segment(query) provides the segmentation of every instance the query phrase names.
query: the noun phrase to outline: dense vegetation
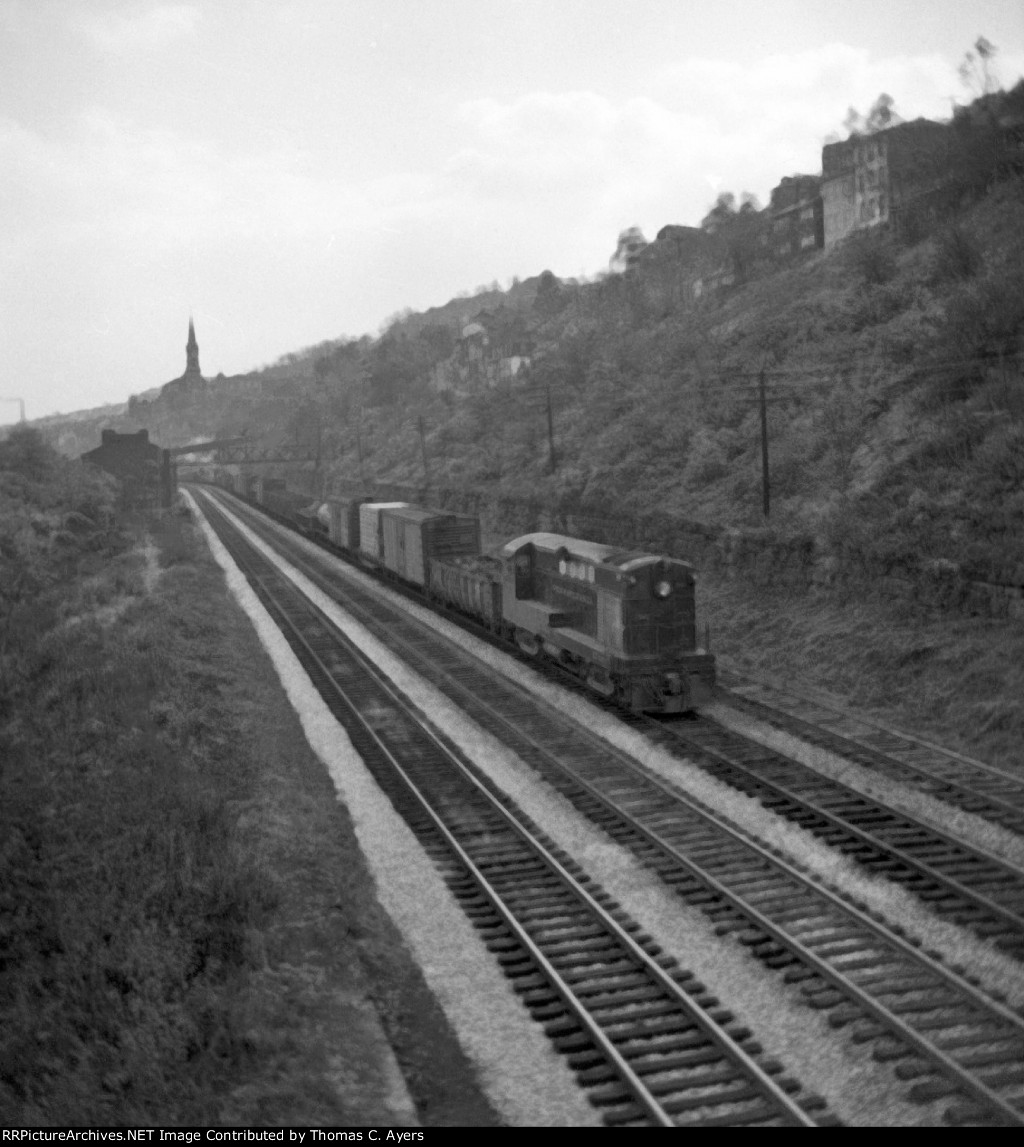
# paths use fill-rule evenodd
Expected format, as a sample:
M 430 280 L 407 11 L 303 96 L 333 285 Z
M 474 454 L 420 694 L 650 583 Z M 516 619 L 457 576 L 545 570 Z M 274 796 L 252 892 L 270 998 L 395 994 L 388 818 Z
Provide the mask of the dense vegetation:
M 898 224 L 856 234 L 837 248 L 779 264 L 758 253 L 756 207 L 723 195 L 703 223 L 714 228 L 718 264 L 733 275 L 731 285 L 694 292 L 695 275 L 715 270 L 669 239 L 650 244 L 649 257 L 619 260 L 628 270 L 588 283 L 559 280 L 549 272 L 499 291 L 492 286 L 422 314 L 399 314 L 377 339 L 339 340 L 287 356 L 272 370 L 216 381 L 185 405 L 155 398 L 137 401 L 118 427 L 148 426 L 155 441 L 172 442 L 248 432 L 265 445 L 302 442 L 322 459 L 317 473 L 280 472 L 316 495 L 344 478 L 465 487 L 499 496 L 528 496 L 554 506 L 594 505 L 628 516 L 657 509 L 721 530 L 755 530 L 806 551 L 817 568 L 913 576 L 949 566 L 962 581 L 1024 585 L 1024 389 L 1020 355 L 1024 316 L 1024 182 L 1020 123 L 1024 121 L 1024 83 L 1009 93 L 988 93 L 954 118 L 941 157 L 942 195 L 901 213 Z M 758 384 L 763 377 L 767 397 L 771 516 L 764 521 Z
M 113 1123 L 209 1116 L 211 1089 L 246 1051 L 225 985 L 250 958 L 246 933 L 265 905 L 267 883 L 236 845 L 217 769 L 222 760 L 209 706 L 196 700 L 211 683 L 188 668 L 186 627 L 138 607 L 156 570 L 138 550 L 142 523 L 117 521 L 114 485 L 101 475 L 57 457 L 33 430 L 16 430 L 0 447 L 0 834 L 0 1123 Z M 173 519 L 162 525 L 164 563 L 184 556 Z
M 378 1026 L 382 1022 L 425 1121 L 483 1126 L 495 1120 L 447 1023 L 395 928 L 378 904 L 350 821 L 322 764 L 305 743 L 300 725 L 246 615 L 234 604 L 217 565 L 182 507 L 127 518 L 114 482 L 53 452 L 33 429 L 17 428 L 0 446 L 0 970 L 0 1125 L 309 1124 L 362 1126 L 393 1122 L 398 1094 Z
M 551 503 L 613 506 L 628 514 L 657 508 L 718 527 L 770 526 L 776 536 L 805 538 L 821 561 L 909 572 L 935 561 L 952 562 L 972 579 L 1024 585 L 1024 387 L 1020 354 L 1024 320 L 1024 180 L 1016 166 L 989 168 L 980 180 L 974 156 L 942 215 L 905 216 L 899 229 L 875 230 L 788 266 L 749 263 L 735 286 L 694 299 L 685 295 L 686 267 L 655 260 L 591 285 L 542 280 L 530 304 L 510 304 L 479 319 L 488 326 L 526 325 L 532 365 L 512 382 L 473 386 L 472 371 L 458 396 L 431 389 L 431 350 L 422 333 L 397 324 L 374 345 L 374 369 L 355 386 L 341 377 L 321 399 L 339 456 L 332 472 L 422 483 L 426 460 L 431 481 L 541 497 Z M 763 374 L 767 395 L 771 509 L 767 524 L 762 517 L 759 381 Z M 386 375 L 384 367 L 418 358 L 426 365 Z M 344 347 L 326 359 L 332 365 L 348 352 Z M 549 442 L 547 417 L 550 400 L 554 434 Z

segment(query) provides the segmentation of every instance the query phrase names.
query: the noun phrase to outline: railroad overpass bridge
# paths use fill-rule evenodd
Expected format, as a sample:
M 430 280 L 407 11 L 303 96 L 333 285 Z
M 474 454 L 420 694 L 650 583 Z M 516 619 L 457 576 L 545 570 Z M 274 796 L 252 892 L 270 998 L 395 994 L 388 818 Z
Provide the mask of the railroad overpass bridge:
M 192 455 L 213 453 L 215 457 L 211 461 L 217 465 L 253 465 L 297 463 L 311 461 L 319 465 L 321 458 L 319 447 L 298 443 L 268 446 L 258 439 L 242 436 L 189 444 L 168 448 L 168 453 L 178 467 L 208 464 L 200 461 L 176 461 Z

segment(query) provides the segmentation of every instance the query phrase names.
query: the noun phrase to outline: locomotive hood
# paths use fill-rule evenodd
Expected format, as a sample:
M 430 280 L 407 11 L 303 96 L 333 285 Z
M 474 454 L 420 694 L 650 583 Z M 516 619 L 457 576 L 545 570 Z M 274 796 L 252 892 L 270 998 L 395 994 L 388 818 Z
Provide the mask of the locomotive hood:
M 588 541 L 548 532 L 535 532 L 521 536 L 506 543 L 500 551 L 502 557 L 509 558 L 513 556 L 526 545 L 533 545 L 536 550 L 558 556 L 562 550 L 569 559 L 583 560 L 598 565 L 610 566 L 622 573 L 632 572 L 649 565 L 669 561 L 676 565 L 689 566 L 681 560 L 633 550 L 625 550 L 618 547 Z

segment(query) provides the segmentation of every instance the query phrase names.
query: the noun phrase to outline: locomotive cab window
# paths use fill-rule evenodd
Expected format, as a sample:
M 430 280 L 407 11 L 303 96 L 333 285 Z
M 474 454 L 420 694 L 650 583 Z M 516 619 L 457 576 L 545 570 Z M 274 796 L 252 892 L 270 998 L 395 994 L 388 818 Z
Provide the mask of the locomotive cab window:
M 527 544 L 515 554 L 513 562 L 515 585 L 515 595 L 518 600 L 529 600 L 535 596 L 535 550 L 532 544 Z

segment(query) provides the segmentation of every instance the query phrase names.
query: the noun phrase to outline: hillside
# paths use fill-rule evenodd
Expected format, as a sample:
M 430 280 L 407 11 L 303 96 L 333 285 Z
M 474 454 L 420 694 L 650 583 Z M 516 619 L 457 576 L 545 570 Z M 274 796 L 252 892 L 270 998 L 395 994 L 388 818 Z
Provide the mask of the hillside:
M 680 306 L 669 285 L 641 267 L 596 284 L 560 287 L 550 315 L 528 314 L 531 367 L 515 378 L 459 393 L 432 390 L 427 369 L 396 382 L 383 369 L 420 349 L 422 338 L 404 338 L 400 326 L 374 347 L 378 360 L 357 387 L 341 385 L 323 399 L 336 453 L 330 477 L 424 484 L 422 419 L 430 481 L 582 509 L 587 506 L 628 516 L 656 511 L 704 523 L 713 530 L 769 528 L 772 539 L 803 544 L 818 569 L 856 566 L 910 574 L 951 562 L 966 580 L 1024 585 L 1024 393 L 1019 356 L 1024 313 L 1024 181 L 1014 175 L 919 239 L 872 232 L 784 269 L 755 269 L 739 287 Z M 756 386 L 763 371 L 766 386 L 771 506 L 767 523 L 762 515 L 760 412 Z M 552 408 L 554 467 L 547 432 L 547 395 Z
M 402 936 L 379 903 L 347 810 L 305 737 L 273 666 L 187 511 L 129 515 L 117 507 L 114 481 L 87 466 L 59 458 L 32 429 L 16 428 L 0 445 L 0 1119 L 6 1126 L 405 1125 L 421 1117 L 435 1124 L 490 1125 L 497 1119 Z
M 689 540 L 689 557 L 733 563 L 747 550 L 785 556 L 798 583 L 822 585 L 856 576 L 929 583 L 929 601 L 962 604 L 977 585 L 1024 586 L 1024 392 L 1019 358 L 1024 315 L 1024 203 L 1020 132 L 995 131 L 997 113 L 1024 102 L 1024 84 L 966 109 L 951 126 L 939 196 L 901 213 L 897 221 L 857 232 L 836 246 L 777 261 L 751 244 L 762 216 L 747 203 L 736 213 L 723 196 L 700 228 L 666 227 L 647 248 L 629 231 L 623 271 L 589 283 L 561 282 L 548 272 L 502 291 L 495 285 L 421 314 L 399 314 L 379 337 L 323 343 L 249 375 L 214 379 L 197 392 L 132 399 L 124 411 L 47 425 L 50 440 L 70 454 L 95 446 L 101 425 L 147 429 L 163 445 L 248 433 L 264 447 L 301 443 L 320 454 L 321 466 L 279 471 L 312 494 L 369 482 L 468 489 L 486 495 L 527 498 L 587 521 L 585 511 L 631 520 L 655 513 L 699 524 L 714 553 Z M 763 516 L 760 381 L 766 393 L 770 515 Z

